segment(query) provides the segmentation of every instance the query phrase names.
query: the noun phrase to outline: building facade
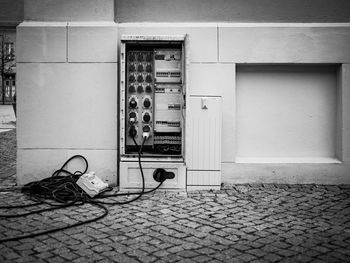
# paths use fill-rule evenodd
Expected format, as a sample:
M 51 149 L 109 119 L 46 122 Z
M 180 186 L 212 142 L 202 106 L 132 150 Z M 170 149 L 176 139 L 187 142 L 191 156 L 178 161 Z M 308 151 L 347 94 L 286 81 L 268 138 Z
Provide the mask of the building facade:
M 4 28 L 0 32 L 0 104 L 10 104 L 14 103 L 15 98 L 16 86 L 16 74 L 15 51 L 15 42 L 16 32 L 15 28 Z
M 87 157 L 91 168 L 106 181 L 114 185 L 123 180 L 120 162 L 121 137 L 120 120 L 122 115 L 120 102 L 123 64 L 122 41 L 128 37 L 148 37 L 183 36 L 186 56 L 186 127 L 196 120 L 196 98 L 200 98 L 202 105 L 214 97 L 220 98 L 220 134 L 205 135 L 203 140 L 220 137 L 219 144 L 210 148 L 193 148 L 198 134 L 203 134 L 209 128 L 205 121 L 197 133 L 190 134 L 186 131 L 184 146 L 196 154 L 187 153 L 184 159 L 185 188 L 190 185 L 205 188 L 227 183 L 320 183 L 331 184 L 350 183 L 350 94 L 350 3 L 346 1 L 324 1 L 222 0 L 167 1 L 61 0 L 26 0 L 24 4 L 24 20 L 17 28 L 17 128 L 18 148 L 17 175 L 19 184 L 47 177 L 72 155 L 81 154 Z M 204 162 L 192 167 L 193 161 L 199 153 L 215 151 L 217 145 L 219 153 L 212 157 L 218 156 L 219 167 L 208 168 Z M 208 183 L 212 177 L 219 175 L 219 181 Z M 78 163 L 72 163 L 69 168 L 73 169 Z
M 14 98 L 16 85 L 16 78 L 15 80 L 16 72 L 15 53 L 16 31 L 16 27 L 19 23 L 23 21 L 23 1 L 15 0 L 16 1 L 2 0 L 0 3 L 1 8 L 0 9 L 0 104 L 11 104 L 14 102 Z

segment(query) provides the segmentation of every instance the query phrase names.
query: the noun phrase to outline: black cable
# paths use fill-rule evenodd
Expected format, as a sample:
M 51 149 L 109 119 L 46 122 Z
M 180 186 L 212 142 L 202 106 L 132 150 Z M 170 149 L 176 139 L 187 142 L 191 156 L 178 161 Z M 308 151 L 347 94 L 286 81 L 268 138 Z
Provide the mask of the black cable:
M 138 195 L 134 198 L 126 201 L 107 202 L 91 199 L 76 183 L 81 175 L 86 173 L 88 169 L 88 163 L 85 157 L 78 155 L 73 156 L 66 161 L 61 167 L 53 173 L 51 177 L 38 181 L 29 183 L 22 187 L 22 192 L 31 200 L 36 203 L 12 206 L 0 206 L 0 209 L 24 208 L 43 204 L 50 205 L 51 207 L 20 214 L 4 215 L 0 215 L 0 217 L 11 218 L 26 216 L 33 214 L 55 210 L 72 206 L 79 206 L 88 203 L 98 207 L 104 211 L 103 214 L 95 218 L 58 228 L 30 234 L 3 239 L 0 240 L 0 243 L 32 237 L 59 231 L 73 227 L 93 222 L 94 222 L 108 215 L 108 209 L 103 204 L 109 205 L 124 204 L 128 204 L 139 199 L 144 194 L 153 192 L 161 186 L 163 182 L 160 182 L 158 186 L 145 192 L 145 179 L 141 162 L 141 156 L 144 144 L 147 138 L 145 136 L 138 152 L 138 159 L 142 180 L 142 187 L 141 192 L 123 193 L 108 195 L 102 195 L 95 197 L 98 199 L 121 196 L 134 195 Z M 81 158 L 85 163 L 85 167 L 84 171 L 76 171 L 73 173 L 65 169 L 68 163 L 75 158 Z M 135 145 L 138 146 L 134 136 L 133 138 Z M 109 187 L 107 191 L 112 190 Z
M 48 230 L 40 232 L 34 233 L 29 234 L 15 237 L 12 237 L 0 240 L 0 243 L 2 243 L 10 241 L 15 241 L 20 239 L 29 238 L 35 237 L 40 235 L 47 234 L 55 232 L 60 231 L 67 229 L 85 224 L 94 222 L 103 218 L 108 215 L 108 209 L 102 205 L 95 203 L 96 204 L 92 204 L 102 209 L 103 210 L 103 214 L 95 218 L 86 220 L 87 221 L 82 221 L 72 224 L 62 227 Z
M 136 141 L 134 136 L 133 138 L 132 136 L 132 139 L 134 143 L 137 147 L 139 146 Z
M 139 192 L 130 192 L 126 193 L 122 193 L 112 194 L 107 195 L 103 194 L 95 196 L 96 199 L 104 198 L 109 197 L 125 196 L 132 195 L 138 195 L 141 193 Z M 141 175 L 143 179 L 143 185 L 144 183 L 144 177 L 143 170 L 141 162 L 141 157 L 143 146 L 146 140 L 146 138 L 145 136 L 138 154 L 138 161 L 141 174 Z M 146 194 L 151 193 L 160 188 L 164 181 L 161 181 L 156 187 L 150 190 L 146 191 L 145 192 L 143 188 L 143 194 Z M 135 137 L 132 137 L 133 140 L 135 145 L 138 146 L 137 141 L 136 143 Z
M 142 188 L 141 192 L 137 193 L 130 193 L 122 194 L 108 195 L 108 197 L 120 196 L 125 195 L 131 195 L 136 194 L 138 195 L 134 198 L 133 199 L 121 202 L 116 201 L 114 202 L 107 202 L 90 200 L 93 202 L 97 202 L 101 204 L 105 204 L 112 205 L 119 204 L 117 205 L 127 204 L 137 200 L 145 193 L 145 179 L 141 162 L 141 156 L 143 147 L 147 137 L 144 137 L 140 149 L 138 153 L 138 161 L 142 179 Z M 133 136 L 134 143 L 137 145 L 136 141 L 135 140 Z M 98 198 L 107 198 L 104 196 L 102 196 Z M 160 185 L 156 187 L 159 188 L 160 186 Z
M 72 206 L 72 204 L 66 204 L 68 205 L 63 205 L 59 206 L 51 207 L 38 210 L 30 211 L 26 213 L 19 214 L 1 215 L 0 216 L 0 217 L 9 218 L 14 218 L 19 217 L 26 216 L 43 212 L 51 211 Z M 79 206 L 80 205 L 84 204 L 85 203 L 81 203 L 79 204 L 75 203 L 75 205 Z
M 137 195 L 141 192 L 126 192 L 124 193 L 111 194 L 107 195 L 103 194 L 95 196 L 94 199 L 100 199 L 108 197 L 113 197 L 124 196 L 133 195 Z M 156 187 L 147 191 L 144 191 L 144 194 L 148 194 L 153 192 L 161 187 L 164 181 L 161 181 Z

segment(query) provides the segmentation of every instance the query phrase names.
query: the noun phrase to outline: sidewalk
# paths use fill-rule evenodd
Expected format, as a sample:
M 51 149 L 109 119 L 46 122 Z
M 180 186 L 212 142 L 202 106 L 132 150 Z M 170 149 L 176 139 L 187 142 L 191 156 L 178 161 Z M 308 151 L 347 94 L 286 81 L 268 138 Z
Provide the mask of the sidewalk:
M 216 192 L 191 192 L 187 194 L 157 192 L 129 205 L 109 207 L 110 214 L 101 221 L 51 234 L 0 244 L 0 262 L 350 262 L 350 188 L 346 187 L 329 186 L 235 185 Z M 88 205 L 77 208 L 62 209 L 58 212 L 49 212 L 25 218 L 0 219 L 0 238 L 19 235 L 30 232 L 40 231 L 95 217 L 102 212 Z M 15 204 L 27 202 L 19 192 L 1 192 L 1 204 Z
M 12 105 L 0 105 L 0 133 L 6 131 L 13 129 L 16 127 L 16 118 L 14 114 L 13 107 Z
M 0 190 L 9 187 L 13 187 L 16 183 L 15 175 L 16 171 L 16 149 L 17 151 L 16 142 L 16 118 L 13 109 L 12 105 L 0 105 Z
M 158 191 L 151 195 L 147 195 L 135 202 L 127 205 L 109 207 L 109 215 L 102 220 L 51 234 L 9 242 L 0 243 L 0 262 L 166 262 L 350 262 L 350 186 L 294 185 L 240 185 L 226 186 L 220 191 L 199 191 L 186 193 L 166 192 Z M 87 204 L 79 207 L 72 207 L 19 218 L 0 218 L 0 239 L 32 233 L 63 226 L 93 218 L 101 214 L 100 209 Z M 15 150 L 15 130 L 0 133 L 0 153 L 1 159 L 0 168 L 0 206 L 22 204 L 30 202 L 20 192 L 5 189 L 14 185 L 16 157 Z M 23 209 L 10 210 L 1 209 L 0 214 L 24 213 Z M 39 208 L 33 207 L 27 210 Z
M 16 182 L 15 174 L 16 172 L 16 129 L 12 129 L 6 131 L 0 132 L 0 190 L 6 188 L 15 186 Z

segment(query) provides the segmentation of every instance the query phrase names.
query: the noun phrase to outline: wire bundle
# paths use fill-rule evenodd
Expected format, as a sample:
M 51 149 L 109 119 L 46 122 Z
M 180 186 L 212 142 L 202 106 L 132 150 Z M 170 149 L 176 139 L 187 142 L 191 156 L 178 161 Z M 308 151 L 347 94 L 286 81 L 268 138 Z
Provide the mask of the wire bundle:
M 60 169 L 55 171 L 52 176 L 39 181 L 32 182 L 24 185 L 22 189 L 22 193 L 26 194 L 32 200 L 39 202 L 43 202 L 47 203 L 47 199 L 55 202 L 59 205 L 72 205 L 77 202 L 85 202 L 89 201 L 89 197 L 76 183 L 79 178 L 82 174 L 86 173 L 88 169 L 88 163 L 85 157 L 79 155 L 75 155 L 70 158 L 64 163 Z M 84 161 L 85 165 L 85 169 L 82 171 L 76 171 L 73 173 L 65 169 L 65 168 L 71 160 L 75 159 L 80 158 Z M 50 205 L 57 205 L 51 202 Z
M 86 173 L 88 169 L 88 161 L 81 155 L 74 155 L 65 162 L 60 169 L 56 170 L 51 176 L 42 180 L 29 183 L 23 186 L 22 192 L 30 198 L 35 203 L 12 206 L 0 206 L 0 209 L 24 208 L 46 204 L 50 207 L 21 214 L 3 215 L 0 214 L 0 218 L 11 218 L 20 217 L 72 206 L 79 206 L 88 203 L 101 209 L 103 213 L 95 218 L 58 228 L 16 237 L 12 237 L 0 240 L 0 243 L 17 240 L 25 238 L 33 237 L 58 231 L 96 221 L 103 218 L 108 215 L 108 209 L 103 205 L 118 205 L 127 204 L 137 200 L 143 195 L 154 191 L 160 187 L 163 182 L 160 182 L 158 186 L 148 191 L 145 191 L 145 180 L 141 163 L 142 148 L 146 139 L 145 137 L 138 153 L 138 158 L 142 181 L 142 188 L 140 192 L 109 194 L 100 194 L 92 198 L 83 191 L 76 183 L 80 176 Z M 69 162 L 77 158 L 83 159 L 86 168 L 82 171 L 69 172 L 66 168 Z M 109 202 L 101 201 L 101 199 L 123 196 L 128 196 L 131 195 L 137 195 L 133 198 L 125 201 L 117 201 L 113 200 Z M 112 190 L 112 188 L 110 188 L 105 191 Z

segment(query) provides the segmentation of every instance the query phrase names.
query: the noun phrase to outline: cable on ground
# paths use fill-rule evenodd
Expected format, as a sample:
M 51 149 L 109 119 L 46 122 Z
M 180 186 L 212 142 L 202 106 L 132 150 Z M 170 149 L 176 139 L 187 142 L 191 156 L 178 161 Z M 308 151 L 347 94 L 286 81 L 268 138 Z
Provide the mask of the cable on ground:
M 81 175 L 85 174 L 88 169 L 88 162 L 84 156 L 80 155 L 74 155 L 65 162 L 60 169 L 56 170 L 51 176 L 42 180 L 29 183 L 23 186 L 22 192 L 34 203 L 11 206 L 0 206 L 0 209 L 7 209 L 24 208 L 42 205 L 49 205 L 49 207 L 38 210 L 30 211 L 25 213 L 8 215 L 0 214 L 0 218 L 12 218 L 25 216 L 74 206 L 80 206 L 88 203 L 100 209 L 103 213 L 95 218 L 79 222 L 62 227 L 43 231 L 15 237 L 0 239 L 0 243 L 22 239 L 35 237 L 40 235 L 47 234 L 94 222 L 108 216 L 108 208 L 104 205 L 119 205 L 128 204 L 137 200 L 144 195 L 155 191 L 162 185 L 163 181 L 158 184 L 158 186 L 151 190 L 145 191 L 145 179 L 141 162 L 141 157 L 144 144 L 147 138 L 145 136 L 138 152 L 138 160 L 142 181 L 142 190 L 139 192 L 108 194 L 101 193 L 93 198 L 92 198 L 81 189 L 76 183 Z M 82 159 L 85 165 L 84 169 L 81 171 L 78 170 L 73 173 L 66 169 L 66 166 L 74 159 Z M 125 201 L 101 201 L 104 199 L 130 195 L 136 195 L 136 197 Z M 138 146 L 134 138 L 133 138 L 135 145 Z M 109 192 L 112 188 L 107 189 Z

